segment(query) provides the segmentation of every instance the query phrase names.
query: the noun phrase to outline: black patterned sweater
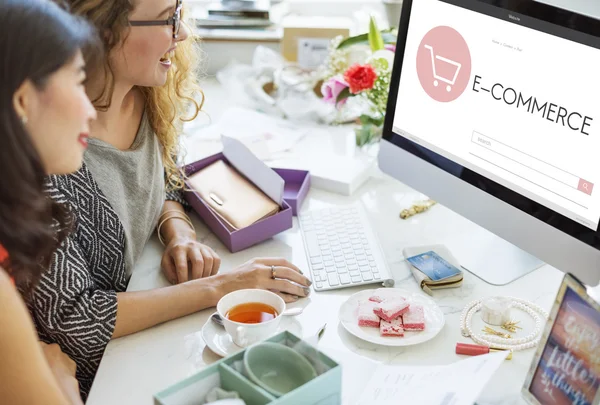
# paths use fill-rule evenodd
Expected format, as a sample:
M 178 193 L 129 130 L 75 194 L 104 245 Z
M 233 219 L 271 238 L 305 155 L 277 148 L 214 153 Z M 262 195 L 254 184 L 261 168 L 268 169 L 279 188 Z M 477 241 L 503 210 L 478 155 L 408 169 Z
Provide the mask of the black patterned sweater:
M 47 191 L 54 200 L 67 204 L 74 216 L 74 230 L 54 254 L 49 270 L 45 272 L 39 284 L 32 293 L 25 297 L 41 339 L 48 343 L 56 343 L 77 363 L 77 378 L 79 382 L 82 398 L 86 399 L 104 351 L 113 334 L 117 311 L 117 293 L 126 291 L 127 285 L 124 254 L 125 250 L 125 233 L 117 214 L 101 191 L 88 168 L 84 165 L 77 173 L 61 176 L 50 176 L 47 185 Z M 174 192 L 166 194 L 166 199 L 184 203 L 181 193 Z

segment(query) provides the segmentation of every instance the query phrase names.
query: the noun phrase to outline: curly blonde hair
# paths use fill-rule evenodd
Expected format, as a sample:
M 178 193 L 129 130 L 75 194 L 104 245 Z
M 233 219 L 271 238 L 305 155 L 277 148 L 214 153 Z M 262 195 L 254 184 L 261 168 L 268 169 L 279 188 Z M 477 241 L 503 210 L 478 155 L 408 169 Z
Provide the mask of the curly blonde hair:
M 146 99 L 146 110 L 151 125 L 162 146 L 162 158 L 165 169 L 168 190 L 176 190 L 184 188 L 184 174 L 178 166 L 177 158 L 179 154 L 179 135 L 182 129 L 183 123 L 194 120 L 201 110 L 204 103 L 204 95 L 198 83 L 200 75 L 200 52 L 198 48 L 198 37 L 192 33 L 188 39 L 178 44 L 166 84 L 160 87 L 139 87 Z M 101 111 L 109 108 L 114 88 L 114 79 L 109 57 L 110 51 L 121 44 L 124 34 L 129 26 L 128 15 L 134 8 L 133 0 L 58 0 L 67 4 L 72 13 L 85 17 L 102 33 L 109 33 L 101 36 L 105 53 L 103 70 L 105 75 L 103 92 L 93 102 L 96 108 Z M 197 101 L 200 96 L 201 102 Z

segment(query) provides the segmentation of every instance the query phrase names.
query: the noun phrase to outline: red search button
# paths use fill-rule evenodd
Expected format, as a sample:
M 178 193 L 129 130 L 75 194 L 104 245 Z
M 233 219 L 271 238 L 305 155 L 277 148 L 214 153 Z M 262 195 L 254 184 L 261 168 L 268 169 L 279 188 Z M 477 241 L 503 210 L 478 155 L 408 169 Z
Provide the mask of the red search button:
M 583 192 L 589 195 L 591 195 L 593 190 L 594 184 L 589 182 L 582 179 L 580 179 L 579 182 L 578 186 L 578 190 Z

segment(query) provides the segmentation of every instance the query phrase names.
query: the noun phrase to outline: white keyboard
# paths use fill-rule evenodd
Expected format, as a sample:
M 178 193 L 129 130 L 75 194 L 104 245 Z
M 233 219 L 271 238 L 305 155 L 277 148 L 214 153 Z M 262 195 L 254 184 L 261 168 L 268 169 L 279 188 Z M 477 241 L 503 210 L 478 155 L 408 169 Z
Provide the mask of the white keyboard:
M 312 274 L 313 286 L 317 291 L 329 290 L 374 283 L 381 283 L 387 287 L 392 287 L 394 282 L 385 262 L 383 253 L 376 237 L 370 226 L 364 209 L 359 202 L 351 205 L 339 206 L 320 210 L 310 211 L 301 216 L 300 223 L 309 265 Z

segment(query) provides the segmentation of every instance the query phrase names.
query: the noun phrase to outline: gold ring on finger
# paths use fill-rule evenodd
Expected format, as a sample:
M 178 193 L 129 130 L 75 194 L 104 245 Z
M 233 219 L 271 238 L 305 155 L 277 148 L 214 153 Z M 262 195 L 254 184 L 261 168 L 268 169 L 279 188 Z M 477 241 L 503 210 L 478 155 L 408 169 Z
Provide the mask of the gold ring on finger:
M 275 266 L 271 265 L 271 278 L 274 279 L 276 278 L 276 273 Z

